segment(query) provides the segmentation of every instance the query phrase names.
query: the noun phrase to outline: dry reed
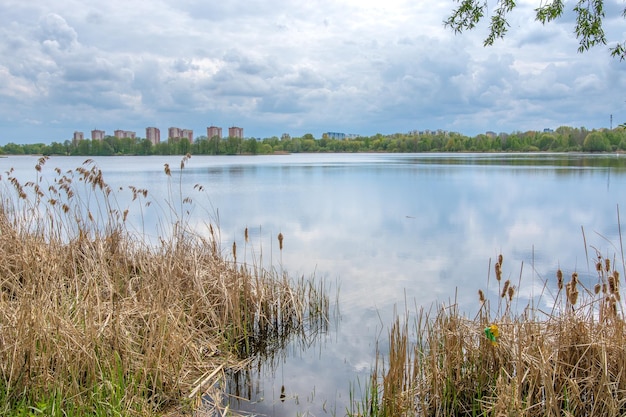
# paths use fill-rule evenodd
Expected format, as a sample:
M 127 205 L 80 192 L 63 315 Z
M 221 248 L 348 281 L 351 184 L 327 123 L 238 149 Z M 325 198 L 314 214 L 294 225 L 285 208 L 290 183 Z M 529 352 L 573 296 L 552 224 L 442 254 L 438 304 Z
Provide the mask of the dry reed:
M 259 267 L 238 264 L 222 257 L 214 227 L 210 224 L 208 238 L 187 227 L 182 215 L 175 214 L 176 224 L 170 237 L 161 237 L 157 245 L 150 245 L 126 229 L 128 210 L 117 207 L 100 169 L 90 160 L 75 170 L 64 173 L 57 169 L 55 179 L 45 185 L 42 170 L 47 158 L 41 158 L 36 167 L 38 181 L 22 184 L 8 171 L 0 180 L 0 325 L 0 415 L 12 415 L 35 409 L 50 415 L 149 415 L 173 410 L 192 411 L 206 392 L 213 392 L 218 398 L 226 369 L 240 369 L 254 355 L 277 347 L 275 340 L 284 340 L 305 327 L 308 320 L 325 320 L 328 304 L 324 288 L 304 281 L 295 282 L 285 275 Z M 128 187 L 142 206 L 149 204 L 147 191 Z M 168 178 L 173 174 L 167 163 L 164 170 Z
M 547 313 L 532 305 L 518 312 L 497 308 L 493 317 L 484 292 L 479 290 L 480 311 L 474 319 L 467 318 L 459 313 L 456 303 L 440 306 L 434 311 L 419 311 L 414 326 L 409 326 L 409 319 L 394 321 L 390 331 L 388 357 L 378 355 L 365 395 L 362 400 L 354 399 L 349 415 L 370 416 L 587 416 L 595 415 L 616 416 L 626 414 L 626 350 L 626 325 L 619 300 L 619 273 L 613 269 L 610 261 L 599 256 L 597 264 L 598 281 L 594 291 L 585 291 L 575 271 L 566 286 L 566 294 L 557 293 L 552 312 Z M 515 293 L 508 289 L 497 293 L 496 303 L 510 303 Z M 560 290 L 563 286 L 563 273 L 559 268 L 554 285 Z M 497 342 L 493 343 L 484 334 L 493 335 L 494 329 Z M 496 265 L 496 272 L 500 270 L 501 260 Z

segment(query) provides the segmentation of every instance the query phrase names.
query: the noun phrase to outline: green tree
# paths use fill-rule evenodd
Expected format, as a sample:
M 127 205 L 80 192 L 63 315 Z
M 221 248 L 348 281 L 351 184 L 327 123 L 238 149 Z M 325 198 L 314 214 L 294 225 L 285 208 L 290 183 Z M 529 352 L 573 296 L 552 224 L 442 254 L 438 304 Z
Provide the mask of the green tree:
M 611 150 L 611 146 L 608 138 L 602 132 L 595 131 L 588 134 L 583 143 L 583 150 L 589 152 L 603 152 Z
M 242 152 L 255 155 L 259 153 L 259 145 L 258 141 L 254 138 L 250 138 L 248 139 L 243 141 L 242 146 Z
M 130 138 L 122 138 L 120 141 L 120 147 L 119 152 L 122 154 L 126 155 L 133 154 L 135 151 L 135 144 L 137 143 L 136 139 Z
M 21 155 L 25 154 L 23 146 L 13 143 L 7 143 L 4 147 L 3 149 L 5 154 L 14 155 Z
M 264 139 L 262 144 L 267 144 L 271 146 L 272 150 L 272 152 L 275 152 L 284 150 L 284 143 L 288 142 L 292 139 L 287 140 L 285 139 L 278 140 L 280 139 L 274 135 L 273 137 Z M 265 154 L 265 151 L 260 152 Z
M 421 137 L 419 141 L 418 143 L 417 141 L 417 150 L 421 152 L 427 152 L 431 150 L 433 146 L 432 141 L 427 137 Z
M 242 139 L 237 137 L 228 137 L 225 142 L 223 152 L 228 155 L 235 155 L 240 153 L 240 148 L 242 141 Z
M 551 134 L 545 133 L 543 134 L 542 134 L 539 140 L 538 147 L 540 150 L 545 151 L 552 150 L 555 144 L 555 139 Z
M 79 142 L 76 149 L 76 153 L 79 155 L 91 155 L 91 141 L 86 139 L 85 140 L 79 141 Z M 95 141 L 93 142 L 97 142 L 99 141 Z
M 327 134 L 324 134 L 320 140 L 319 143 L 319 148 L 322 152 L 323 151 L 327 150 L 328 145 L 330 141 Z
M 488 16 L 490 21 L 488 34 L 484 42 L 485 46 L 492 45 L 496 39 L 504 37 L 510 26 L 507 19 L 509 14 L 517 5 L 516 0 L 498 0 L 497 7 L 490 9 L 487 0 L 455 0 L 459 5 L 445 21 L 445 26 L 450 27 L 457 33 L 473 29 Z M 606 45 L 607 42 L 603 27 L 603 22 L 605 18 L 604 0 L 577 0 L 573 9 L 576 16 L 576 23 L 574 31 L 579 42 L 578 52 L 583 52 L 597 45 Z M 564 11 L 564 0 L 547 0 L 541 2 L 539 7 L 535 9 L 535 19 L 544 25 L 561 17 Z M 613 57 L 619 57 L 621 61 L 626 58 L 626 40 L 610 47 L 610 52 Z M 620 14 L 626 18 L 626 8 Z
M 153 146 L 151 141 L 147 139 L 142 139 L 144 140 L 141 140 L 137 148 L 139 156 L 140 155 L 150 155 L 152 150 L 152 146 Z
M 181 155 L 185 155 L 190 152 L 191 148 L 191 143 L 189 139 L 187 138 L 182 138 L 178 143 L 178 152 L 175 154 Z
M 118 138 L 114 136 L 107 136 L 103 139 L 103 143 L 107 143 L 111 150 L 111 154 L 119 154 L 121 151 L 121 140 Z
M 63 144 L 58 142 L 52 142 L 48 148 L 46 154 L 49 155 L 67 155 L 67 150 Z
M 284 144 L 284 149 L 294 153 L 298 153 L 302 151 L 302 140 L 299 138 L 293 138 L 292 140 Z M 286 144 L 290 144 L 289 146 Z
M 610 143 L 613 150 L 616 150 L 621 141 L 622 137 L 622 136 L 618 130 L 608 130 L 610 131 L 606 131 L 606 135 Z
M 213 136 L 213 137 L 209 139 L 209 145 L 208 149 L 209 151 L 208 153 L 212 155 L 219 155 L 220 151 L 220 145 L 221 139 L 217 136 Z
M 317 141 L 310 139 L 303 139 L 301 143 L 301 147 L 303 152 L 314 152 L 318 151 Z
M 158 155 L 169 155 L 171 154 L 170 149 L 170 145 L 169 141 L 162 141 L 164 142 L 160 142 L 154 146 L 154 153 Z

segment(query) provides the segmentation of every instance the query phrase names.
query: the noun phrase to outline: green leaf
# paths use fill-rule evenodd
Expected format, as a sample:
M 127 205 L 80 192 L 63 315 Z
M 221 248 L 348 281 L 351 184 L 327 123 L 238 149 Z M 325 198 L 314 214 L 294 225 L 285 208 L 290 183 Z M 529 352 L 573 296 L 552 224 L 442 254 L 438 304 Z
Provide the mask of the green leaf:
M 484 10 L 487 6 L 486 2 L 480 4 L 478 0 L 455 0 L 460 3 L 459 7 L 453 11 L 452 15 L 444 22 L 444 25 L 452 28 L 456 34 L 466 30 L 472 30 L 476 25 L 484 16 Z
M 536 19 L 543 24 L 554 20 L 561 16 L 564 8 L 564 4 L 562 0 L 555 0 L 550 3 L 535 9 L 536 13 Z

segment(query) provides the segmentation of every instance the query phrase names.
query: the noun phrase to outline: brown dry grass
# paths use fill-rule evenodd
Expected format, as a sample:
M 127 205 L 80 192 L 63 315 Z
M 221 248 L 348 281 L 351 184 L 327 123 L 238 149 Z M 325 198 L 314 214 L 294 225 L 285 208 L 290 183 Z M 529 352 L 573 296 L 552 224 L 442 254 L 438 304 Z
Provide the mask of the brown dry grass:
M 414 327 L 398 319 L 390 329 L 389 357 L 378 356 L 365 399 L 353 403 L 352 415 L 387 416 L 589 416 L 593 415 L 616 416 L 626 414 L 626 328 L 620 301 L 619 274 L 608 259 L 598 256 L 596 268 L 598 279 L 592 290 L 584 289 L 575 271 L 567 283 L 563 283 L 563 273 L 559 270 L 553 284 L 557 291 L 551 311 L 544 311 L 532 305 L 517 313 L 512 312 L 511 303 L 515 301 L 510 290 L 498 291 L 496 313 L 492 317 L 484 292 L 480 291 L 477 298 L 481 305 L 478 315 L 473 319 L 460 315 L 456 303 L 445 305 L 432 312 L 419 311 Z M 484 329 L 493 324 L 498 325 L 499 337 L 495 346 L 487 339 Z M 500 286 L 501 259 L 495 265 L 496 277 Z
M 122 414 L 145 415 L 176 409 L 178 413 L 194 410 L 204 392 L 220 395 L 219 383 L 226 369 L 241 368 L 254 354 L 273 348 L 272 341 L 283 340 L 301 329 L 310 310 L 322 321 L 327 310 L 327 297 L 319 287 L 304 281 L 294 282 L 285 275 L 258 267 L 239 264 L 223 257 L 214 227 L 209 224 L 207 236 L 194 232 L 177 213 L 171 237 L 161 237 L 158 245 L 150 245 L 126 229 L 128 210 L 117 207 L 100 169 L 90 160 L 76 170 L 64 173 L 57 169 L 54 181 L 47 183 L 40 174 L 47 160 L 43 157 L 36 166 L 38 181 L 22 184 L 8 172 L 2 177 L 0 212 L 0 414 L 5 415 L 37 405 L 53 415 Z M 130 187 L 134 199 L 147 206 L 148 191 Z M 168 177 L 172 174 L 166 165 L 165 170 Z

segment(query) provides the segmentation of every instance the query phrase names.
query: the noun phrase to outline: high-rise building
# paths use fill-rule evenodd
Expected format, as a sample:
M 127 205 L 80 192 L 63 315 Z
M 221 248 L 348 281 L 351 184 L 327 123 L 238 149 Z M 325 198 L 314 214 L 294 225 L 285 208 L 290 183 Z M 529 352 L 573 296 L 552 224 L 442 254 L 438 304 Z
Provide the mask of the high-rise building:
M 191 144 L 192 142 L 193 144 L 193 130 L 189 129 L 182 129 L 181 132 L 181 138 L 187 138 Z
M 150 141 L 153 145 L 160 143 L 160 131 L 158 128 L 154 127 L 147 127 L 146 130 L 146 139 Z
M 181 138 L 185 138 L 189 140 L 191 142 L 193 142 L 193 130 L 189 129 L 183 129 L 176 127 L 170 127 L 168 130 L 168 139 L 171 140 L 180 140 Z
M 101 130 L 92 130 L 91 133 L 91 139 L 94 140 L 103 140 L 105 135 L 105 131 Z
M 73 135 L 73 140 L 75 143 L 83 140 L 84 138 L 84 133 L 79 131 L 75 131 Z
M 181 129 L 177 127 L 171 127 L 169 128 L 168 129 L 168 139 L 180 139 L 181 137 Z
M 119 139 L 126 138 L 128 138 L 135 139 L 136 135 L 137 134 L 133 131 L 117 130 L 114 131 L 114 136 Z
M 223 138 L 222 137 L 222 127 L 211 126 L 207 128 L 207 138 L 210 139 L 216 137 L 219 139 Z
M 234 127 L 229 127 L 228 132 L 229 130 L 229 137 L 238 138 L 243 138 L 243 128 L 232 126 Z

